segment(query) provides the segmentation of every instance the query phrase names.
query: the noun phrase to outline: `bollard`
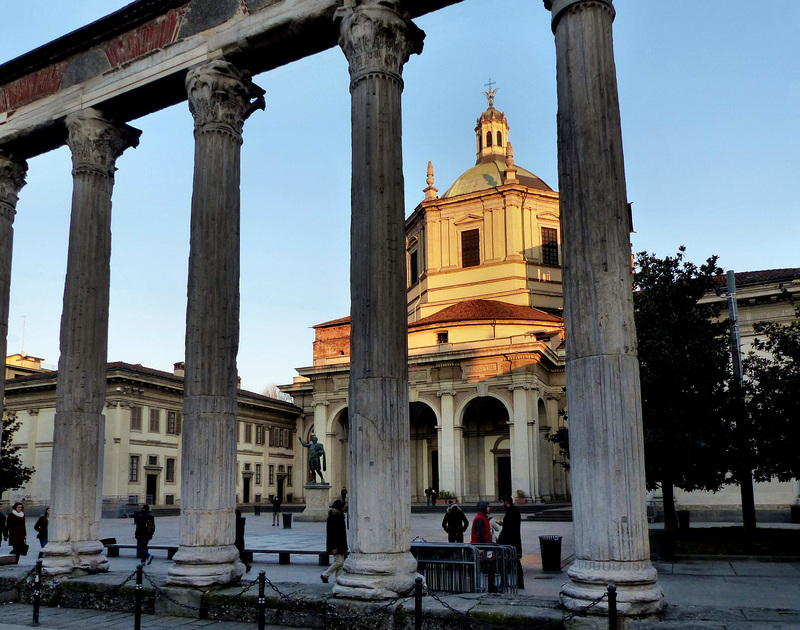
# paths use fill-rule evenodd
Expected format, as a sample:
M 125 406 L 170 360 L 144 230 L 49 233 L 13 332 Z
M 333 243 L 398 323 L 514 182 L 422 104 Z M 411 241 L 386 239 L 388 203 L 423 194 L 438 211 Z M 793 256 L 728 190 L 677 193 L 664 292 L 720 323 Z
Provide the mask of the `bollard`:
M 135 598 L 135 607 L 134 630 L 141 630 L 142 600 L 143 593 L 142 590 L 143 565 L 141 563 L 137 565 L 136 575 Z
M 263 570 L 259 572 L 258 581 L 259 585 L 258 592 L 258 610 L 257 614 L 258 624 L 258 630 L 265 630 L 265 610 L 266 606 L 265 597 L 265 586 L 266 578 L 265 571 Z
M 415 624 L 414 626 L 415 630 L 421 630 L 422 626 L 422 608 L 423 578 L 419 576 L 415 578 Z
M 33 618 L 30 625 L 34 627 L 39 625 L 39 614 L 41 594 L 42 561 L 43 560 L 37 560 L 36 565 L 36 570 L 34 575 L 33 596 Z
M 617 592 L 615 584 L 610 584 L 607 586 L 608 598 L 608 606 L 609 630 L 617 630 Z

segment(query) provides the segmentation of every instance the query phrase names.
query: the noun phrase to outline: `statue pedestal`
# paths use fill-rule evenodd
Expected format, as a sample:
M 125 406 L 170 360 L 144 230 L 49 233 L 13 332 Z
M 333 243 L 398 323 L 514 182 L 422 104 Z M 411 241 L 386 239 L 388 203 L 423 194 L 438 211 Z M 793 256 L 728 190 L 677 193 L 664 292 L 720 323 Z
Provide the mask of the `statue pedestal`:
M 303 512 L 296 516 L 295 520 L 299 522 L 326 522 L 328 515 L 330 502 L 330 489 L 331 487 L 329 483 L 307 483 L 304 487 L 305 500 L 306 506 Z

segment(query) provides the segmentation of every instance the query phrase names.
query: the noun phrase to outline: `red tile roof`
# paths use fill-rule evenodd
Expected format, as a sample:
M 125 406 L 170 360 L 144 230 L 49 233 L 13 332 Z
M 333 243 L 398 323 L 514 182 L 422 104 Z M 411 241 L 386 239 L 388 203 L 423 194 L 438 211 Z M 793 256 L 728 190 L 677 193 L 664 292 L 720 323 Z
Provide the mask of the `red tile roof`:
M 487 320 L 518 320 L 542 322 L 553 324 L 562 324 L 563 318 L 530 307 L 510 304 L 493 300 L 470 300 L 455 304 L 425 318 L 409 324 L 409 328 L 424 326 L 429 324 Z

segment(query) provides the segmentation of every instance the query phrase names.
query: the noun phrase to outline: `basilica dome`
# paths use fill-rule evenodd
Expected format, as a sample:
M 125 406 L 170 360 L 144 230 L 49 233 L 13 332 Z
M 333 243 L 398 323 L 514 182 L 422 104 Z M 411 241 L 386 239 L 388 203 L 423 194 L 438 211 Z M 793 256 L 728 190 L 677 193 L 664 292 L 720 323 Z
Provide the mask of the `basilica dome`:
M 486 190 L 502 185 L 507 168 L 506 160 L 497 159 L 481 163 L 469 169 L 456 179 L 452 185 L 441 197 L 448 198 L 458 195 Z M 533 188 L 548 191 L 552 190 L 546 183 L 537 176 L 524 168 L 515 165 L 517 172 L 516 176 L 520 184 Z

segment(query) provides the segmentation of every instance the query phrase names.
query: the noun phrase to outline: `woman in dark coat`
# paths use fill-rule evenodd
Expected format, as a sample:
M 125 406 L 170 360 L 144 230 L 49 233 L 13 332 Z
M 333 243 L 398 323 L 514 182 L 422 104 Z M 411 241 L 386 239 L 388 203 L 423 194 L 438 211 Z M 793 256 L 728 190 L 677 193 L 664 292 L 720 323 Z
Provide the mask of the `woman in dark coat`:
M 34 526 L 34 529 L 37 533 L 37 537 L 40 541 L 41 548 L 43 548 L 47 545 L 48 541 L 49 514 L 50 512 L 49 507 L 47 507 L 44 514 L 38 519 Z
M 7 522 L 6 526 L 8 535 L 8 540 L 16 559 L 14 562 L 18 564 L 20 555 L 26 555 L 27 551 L 24 547 L 26 546 L 27 533 L 22 503 L 16 502 L 13 506 L 12 511 L 7 518 Z
M 464 532 L 469 528 L 469 522 L 467 518 L 456 502 L 454 501 L 450 503 L 442 522 L 442 527 L 448 535 L 448 542 L 453 543 L 463 543 L 463 538 Z
M 247 572 L 251 571 L 252 565 L 245 560 L 245 544 L 244 540 L 246 519 L 238 508 L 235 508 L 235 537 L 234 546 L 238 549 L 240 558 L 245 566 Z

